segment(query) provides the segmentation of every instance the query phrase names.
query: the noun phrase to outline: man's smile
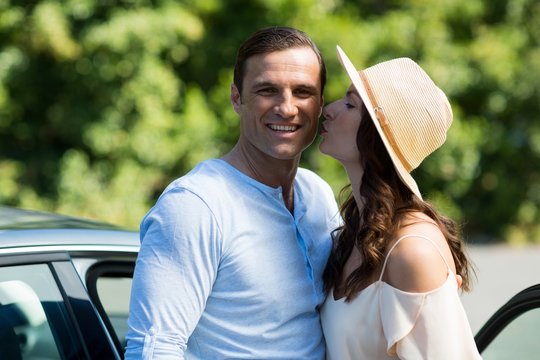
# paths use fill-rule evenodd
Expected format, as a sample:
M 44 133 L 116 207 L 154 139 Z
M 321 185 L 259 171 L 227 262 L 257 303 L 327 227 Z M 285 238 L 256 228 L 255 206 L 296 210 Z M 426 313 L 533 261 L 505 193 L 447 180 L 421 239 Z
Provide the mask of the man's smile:
M 296 131 L 299 127 L 300 126 L 294 125 L 282 125 L 268 124 L 267 127 L 274 131 L 287 132 L 292 132 Z

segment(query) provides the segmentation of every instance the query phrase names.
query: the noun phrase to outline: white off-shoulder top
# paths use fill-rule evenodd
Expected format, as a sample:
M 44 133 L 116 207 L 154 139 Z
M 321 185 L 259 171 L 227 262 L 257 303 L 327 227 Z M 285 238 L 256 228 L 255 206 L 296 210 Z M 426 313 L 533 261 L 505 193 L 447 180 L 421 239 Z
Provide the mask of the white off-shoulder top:
M 350 302 L 345 302 L 345 298 L 335 300 L 331 290 L 321 310 L 321 319 L 327 347 L 327 360 L 377 359 L 415 359 L 456 360 L 481 359 L 476 347 L 467 317 L 459 297 L 456 278 L 438 246 L 429 238 L 419 235 L 408 234 L 398 239 L 387 254 L 379 279 L 364 289 Z M 428 240 L 437 248 L 448 268 L 448 276 L 444 284 L 438 288 L 424 293 L 413 293 L 402 291 L 386 283 L 382 279 L 388 256 L 399 242 L 408 236 Z

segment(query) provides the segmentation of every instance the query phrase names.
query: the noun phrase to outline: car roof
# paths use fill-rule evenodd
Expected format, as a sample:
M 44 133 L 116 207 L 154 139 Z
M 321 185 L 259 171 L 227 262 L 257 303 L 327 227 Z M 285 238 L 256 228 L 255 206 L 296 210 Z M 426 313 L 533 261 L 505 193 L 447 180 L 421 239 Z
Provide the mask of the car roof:
M 0 229 L 33 229 L 56 228 L 73 228 L 86 229 L 90 228 L 105 229 L 117 229 L 120 228 L 114 225 L 81 218 L 73 217 L 64 215 L 49 213 L 41 211 L 29 210 L 4 206 L 0 206 Z
M 85 246 L 126 246 L 131 248 L 140 246 L 138 232 L 122 228 L 114 225 L 76 217 L 10 207 L 0 206 L 0 249 L 34 246 L 64 246 L 68 245 Z

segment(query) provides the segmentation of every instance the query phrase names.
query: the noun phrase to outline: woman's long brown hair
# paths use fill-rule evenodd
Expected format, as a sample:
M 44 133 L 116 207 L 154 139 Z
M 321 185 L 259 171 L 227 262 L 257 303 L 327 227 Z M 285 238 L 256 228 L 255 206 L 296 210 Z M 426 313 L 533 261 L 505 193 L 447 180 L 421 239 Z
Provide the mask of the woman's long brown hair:
M 452 220 L 440 214 L 433 205 L 418 198 L 401 180 L 375 127 L 365 106 L 362 106 L 361 112 L 362 118 L 357 135 L 357 146 L 360 152 L 360 160 L 365 168 L 360 188 L 360 195 L 364 200 L 363 209 L 359 208 L 351 192 L 341 207 L 343 225 L 333 232 L 333 249 L 323 276 L 327 294 L 331 289 L 340 287 L 344 266 L 354 247 L 358 248 L 362 257 L 362 264 L 348 276 L 342 290 L 347 301 L 351 300 L 372 281 L 374 272 L 382 267 L 388 245 L 402 225 L 404 218 L 414 212 L 424 213 L 437 224 L 448 242 L 456 268 L 456 273 L 462 276 L 462 290 L 470 291 L 470 263 L 466 254 L 458 225 Z M 351 189 L 349 184 L 342 192 Z

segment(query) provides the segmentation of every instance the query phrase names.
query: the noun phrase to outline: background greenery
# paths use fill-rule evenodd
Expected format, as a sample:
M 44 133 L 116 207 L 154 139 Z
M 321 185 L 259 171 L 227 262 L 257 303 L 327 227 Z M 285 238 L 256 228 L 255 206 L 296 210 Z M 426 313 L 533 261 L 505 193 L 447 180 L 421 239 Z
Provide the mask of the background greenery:
M 414 172 L 422 191 L 448 214 L 465 223 L 465 234 L 469 241 L 493 241 L 540 242 L 540 188 L 538 162 L 540 154 L 540 2 L 533 0 L 319 0 L 195 0 L 173 1 L 56 0 L 30 1 L 0 0 L 0 203 L 90 217 L 134 228 L 169 181 L 184 174 L 200 160 L 221 155 L 233 145 L 238 133 L 238 121 L 227 100 L 236 50 L 243 39 L 261 26 L 290 25 L 308 32 L 326 57 L 330 78 L 325 95 L 328 102 L 340 97 L 349 83 L 335 56 L 335 44 L 340 44 L 359 68 L 397 56 L 408 56 L 418 61 L 450 97 L 455 119 L 446 145 Z M 343 171 L 335 161 L 319 154 L 315 143 L 305 154 L 302 165 L 315 170 L 331 183 L 337 195 L 347 181 Z

